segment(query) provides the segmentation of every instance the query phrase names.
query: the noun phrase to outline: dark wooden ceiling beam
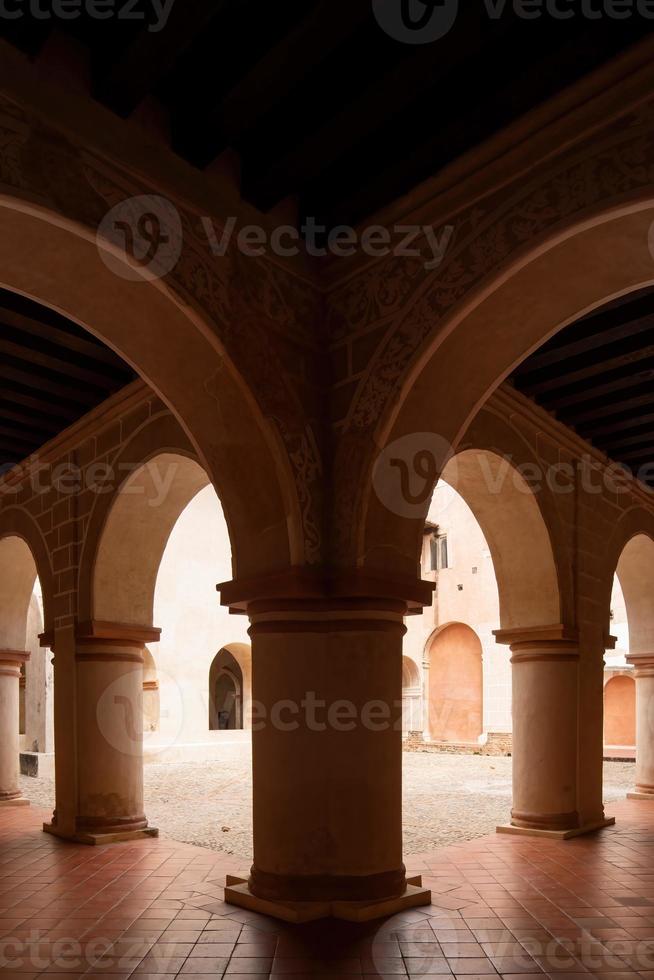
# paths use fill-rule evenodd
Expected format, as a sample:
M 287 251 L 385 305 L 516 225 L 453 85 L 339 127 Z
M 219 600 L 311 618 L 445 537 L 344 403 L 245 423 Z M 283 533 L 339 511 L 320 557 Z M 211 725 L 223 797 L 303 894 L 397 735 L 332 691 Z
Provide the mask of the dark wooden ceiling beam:
M 631 373 L 606 383 L 595 383 L 581 386 L 575 392 L 565 396 L 557 395 L 539 399 L 545 408 L 558 412 L 566 412 L 575 406 L 582 406 L 590 402 L 613 396 L 617 393 L 649 383 L 654 379 L 654 367 L 644 370 Z
M 588 362 L 585 367 L 573 371 L 556 369 L 547 372 L 547 376 L 542 381 L 533 381 L 529 375 L 530 381 L 524 380 L 521 384 L 523 390 L 528 390 L 530 396 L 540 399 L 551 394 L 555 397 L 560 390 L 589 381 L 590 379 L 599 378 L 622 369 L 630 369 L 649 359 L 654 359 L 654 344 L 646 344 L 628 352 L 606 357 L 596 361 L 586 358 Z M 639 338 L 635 337 L 635 342 L 639 343 Z
M 74 379 L 88 385 L 97 387 L 108 393 L 115 389 L 116 383 L 115 377 L 85 367 L 81 367 L 71 360 L 45 353 L 38 349 L 25 347 L 10 340 L 5 339 L 0 332 L 0 353 L 26 365 L 36 365 L 56 374 L 61 375 L 64 382 L 68 379 Z
M 0 420 L 14 422 L 22 426 L 26 426 L 39 433 L 44 441 L 61 431 L 63 425 L 49 414 L 44 414 L 36 415 L 32 412 L 20 411 L 15 405 L 9 406 L 5 403 L 0 405 Z
M 38 389 L 21 384 L 15 384 L 12 379 L 3 376 L 0 370 L 0 397 L 14 405 L 18 405 L 36 412 L 45 414 L 62 421 L 62 429 L 85 413 L 84 409 L 62 398 L 54 399 L 47 394 L 40 393 Z
M 650 425 L 641 433 L 620 438 L 616 437 L 607 439 L 597 440 L 597 445 L 610 455 L 615 455 L 619 458 L 623 450 L 629 447 L 633 448 L 651 443 L 654 439 L 654 428 Z
M 200 118 L 197 108 L 181 104 L 173 120 L 174 144 L 185 148 L 195 165 L 203 167 L 230 146 L 235 146 L 279 105 L 294 88 L 302 85 L 303 76 L 348 40 L 363 23 L 371 19 L 370 0 L 349 0 L 335 12 L 334 0 L 318 0 L 314 7 L 310 7 L 300 22 L 264 53 L 254 66 L 213 106 L 203 106 Z
M 562 332 L 562 336 L 549 344 L 547 349 L 532 355 L 515 371 L 514 376 L 519 386 L 528 386 L 530 376 L 541 369 L 557 365 L 574 357 L 588 354 L 614 343 L 618 343 L 630 337 L 654 332 L 654 316 L 651 312 L 636 318 L 632 317 L 629 308 L 625 306 L 609 313 L 598 315 L 597 320 L 584 320 L 585 334 L 582 338 L 576 338 L 569 333 L 567 328 Z M 651 299 L 648 303 L 650 310 L 652 305 Z
M 143 29 L 118 59 L 105 65 L 97 58 L 94 67 L 95 81 L 94 96 L 122 117 L 128 117 L 174 66 L 176 62 L 190 47 L 194 41 L 228 4 L 230 0 L 178 0 L 173 4 L 168 22 L 163 30 L 155 32 Z
M 576 428 L 601 419 L 610 419 L 613 415 L 629 411 L 638 411 L 644 407 L 654 408 L 654 391 L 651 390 L 640 395 L 629 398 L 604 403 L 586 411 L 563 416 L 562 421 Z
M 369 84 L 363 91 L 357 92 L 318 128 L 303 135 L 305 130 L 298 119 L 295 143 L 266 144 L 262 152 L 244 157 L 242 194 L 261 210 L 267 211 L 294 191 L 317 179 L 334 163 L 365 142 L 368 137 L 414 102 L 417 96 L 436 87 L 454 67 L 466 61 L 472 62 L 487 41 L 487 32 L 474 4 L 465 4 L 460 11 L 457 22 L 445 46 L 426 45 L 417 47 L 409 57 L 379 77 L 371 77 Z M 508 31 L 510 18 L 505 18 L 495 27 L 496 38 Z
M 22 458 L 33 453 L 38 450 L 39 444 L 28 440 L 24 440 L 11 433 L 0 433 L 0 450 L 18 453 Z
M 635 416 L 630 412 L 626 417 L 620 418 L 617 412 L 616 417 L 611 419 L 607 422 L 587 423 L 586 425 L 578 427 L 580 435 L 587 439 L 594 440 L 619 432 L 628 433 L 644 424 L 654 423 L 654 412 L 650 413 L 645 413 Z
M 20 362 L 16 364 L 10 362 L 6 359 L 0 359 L 0 379 L 15 382 L 23 386 L 37 391 L 41 391 L 84 407 L 83 412 L 98 402 L 98 395 L 91 389 L 85 389 L 76 384 L 69 384 L 61 380 L 47 377 L 40 373 L 32 372 L 23 368 Z
M 129 366 L 112 350 L 96 339 L 89 333 L 83 336 L 57 326 L 46 319 L 52 311 L 43 310 L 43 319 L 37 319 L 6 308 L 0 308 L 0 336 L 3 324 L 13 328 L 23 334 L 43 340 L 55 346 L 87 358 L 115 369 L 118 368 L 124 371 L 130 371 Z M 52 313 L 53 317 L 59 316 Z M 81 334 L 83 328 L 79 328 Z

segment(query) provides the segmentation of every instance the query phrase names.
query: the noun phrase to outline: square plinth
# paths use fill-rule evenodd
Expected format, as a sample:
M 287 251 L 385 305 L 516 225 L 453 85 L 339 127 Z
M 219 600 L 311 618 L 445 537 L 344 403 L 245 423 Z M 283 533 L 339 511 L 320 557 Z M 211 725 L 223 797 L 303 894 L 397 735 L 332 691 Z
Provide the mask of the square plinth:
M 149 827 L 142 830 L 97 834 L 82 832 L 66 833 L 50 823 L 44 823 L 42 828 L 45 832 L 64 840 L 91 845 L 110 844 L 147 838 L 158 837 L 159 832 L 157 828 Z
M 566 840 L 574 838 L 597 831 L 604 828 L 615 825 L 615 817 L 609 817 L 596 822 L 592 822 L 577 828 L 573 828 L 566 830 L 542 830 L 516 827 L 512 825 L 501 825 L 496 828 L 497 833 L 502 834 L 507 834 L 519 836 L 527 836 L 558 840 Z
M 413 878 L 402 895 L 392 899 L 378 902 L 276 902 L 260 898 L 252 894 L 245 879 L 236 879 L 229 876 L 226 883 L 225 894 L 225 902 L 230 904 L 296 924 L 308 922 L 330 917 L 355 922 L 365 922 L 389 916 L 408 909 L 430 904 L 431 900 L 431 890 L 422 887 L 419 878 Z

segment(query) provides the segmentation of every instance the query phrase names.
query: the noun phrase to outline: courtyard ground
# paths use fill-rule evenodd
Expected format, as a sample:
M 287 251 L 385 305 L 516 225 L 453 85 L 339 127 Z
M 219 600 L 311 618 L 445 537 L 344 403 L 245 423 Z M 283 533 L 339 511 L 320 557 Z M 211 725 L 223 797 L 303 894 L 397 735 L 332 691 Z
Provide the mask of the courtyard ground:
M 511 798 L 511 758 L 405 752 L 403 756 L 404 772 L 404 849 L 406 854 L 418 854 L 461 840 L 471 840 L 493 832 L 497 824 L 507 822 Z M 250 751 L 247 744 L 226 741 L 219 762 L 166 765 L 150 764 L 145 767 L 145 789 L 146 811 L 151 825 L 159 827 L 161 835 L 250 859 L 252 850 Z M 633 785 L 634 763 L 610 762 L 604 765 L 604 798 L 607 803 L 622 799 Z M 22 790 L 35 806 L 50 808 L 54 805 L 54 787 L 51 780 L 22 777 Z

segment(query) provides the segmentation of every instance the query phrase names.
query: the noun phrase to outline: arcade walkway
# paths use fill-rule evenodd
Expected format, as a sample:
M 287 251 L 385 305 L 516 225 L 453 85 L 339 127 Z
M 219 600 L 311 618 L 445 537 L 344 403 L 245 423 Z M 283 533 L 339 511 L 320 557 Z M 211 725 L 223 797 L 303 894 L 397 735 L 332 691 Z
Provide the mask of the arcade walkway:
M 526 977 L 539 973 L 569 980 L 598 975 L 604 980 L 654 979 L 654 808 L 650 802 L 623 801 L 610 807 L 619 820 L 616 828 L 565 843 L 494 835 L 410 859 L 410 871 L 422 873 L 433 894 L 432 905 L 366 926 L 329 921 L 296 928 L 222 904 L 224 874 L 242 871 L 233 858 L 189 845 L 152 840 L 94 848 L 61 842 L 40 832 L 44 813 L 33 808 L 9 808 L 0 812 L 0 961 L 3 980 L 29 980 L 54 975 L 60 980 L 102 976 L 109 980 L 186 977 L 201 980 L 273 975 L 334 977 L 389 976 Z

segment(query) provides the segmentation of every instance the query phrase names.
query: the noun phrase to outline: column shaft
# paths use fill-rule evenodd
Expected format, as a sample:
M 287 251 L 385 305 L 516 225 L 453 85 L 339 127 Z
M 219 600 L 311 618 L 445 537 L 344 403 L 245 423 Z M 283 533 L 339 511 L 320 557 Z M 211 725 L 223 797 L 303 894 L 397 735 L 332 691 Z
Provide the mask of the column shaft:
M 578 634 L 562 625 L 496 631 L 497 642 L 509 644 L 512 652 L 513 732 L 513 803 L 510 826 L 497 828 L 502 832 L 545 834 L 564 838 L 591 831 L 616 822 L 605 817 L 600 797 L 586 788 L 594 785 L 594 780 L 582 780 L 581 767 L 596 765 L 601 776 L 601 753 L 595 757 L 583 742 L 580 729 L 594 703 L 601 720 L 601 685 L 595 686 L 595 670 L 582 670 Z
M 635 667 L 634 674 L 636 689 L 636 782 L 635 791 L 629 794 L 630 798 L 654 800 L 654 654 L 634 654 L 627 659 Z
M 514 827 L 538 830 L 563 831 L 578 828 L 580 823 L 577 802 L 578 651 L 575 643 L 566 641 L 512 643 L 513 737 L 513 804 L 511 820 Z
M 156 833 L 148 824 L 144 811 L 143 792 L 143 652 L 145 643 L 158 639 L 160 631 L 149 628 L 93 623 L 77 629 L 72 667 L 74 674 L 74 780 L 58 780 L 57 789 L 75 790 L 75 801 L 58 799 L 53 822 L 43 828 L 53 833 L 91 843 Z M 56 757 L 57 771 L 70 772 L 71 759 Z M 73 811 L 72 825 L 67 827 L 57 814 Z M 58 656 L 55 652 L 55 684 L 58 679 Z
M 28 801 L 23 798 L 19 785 L 19 684 L 22 664 L 26 663 L 31 654 L 24 652 L 1 650 L 0 655 L 0 805 L 25 805 Z

